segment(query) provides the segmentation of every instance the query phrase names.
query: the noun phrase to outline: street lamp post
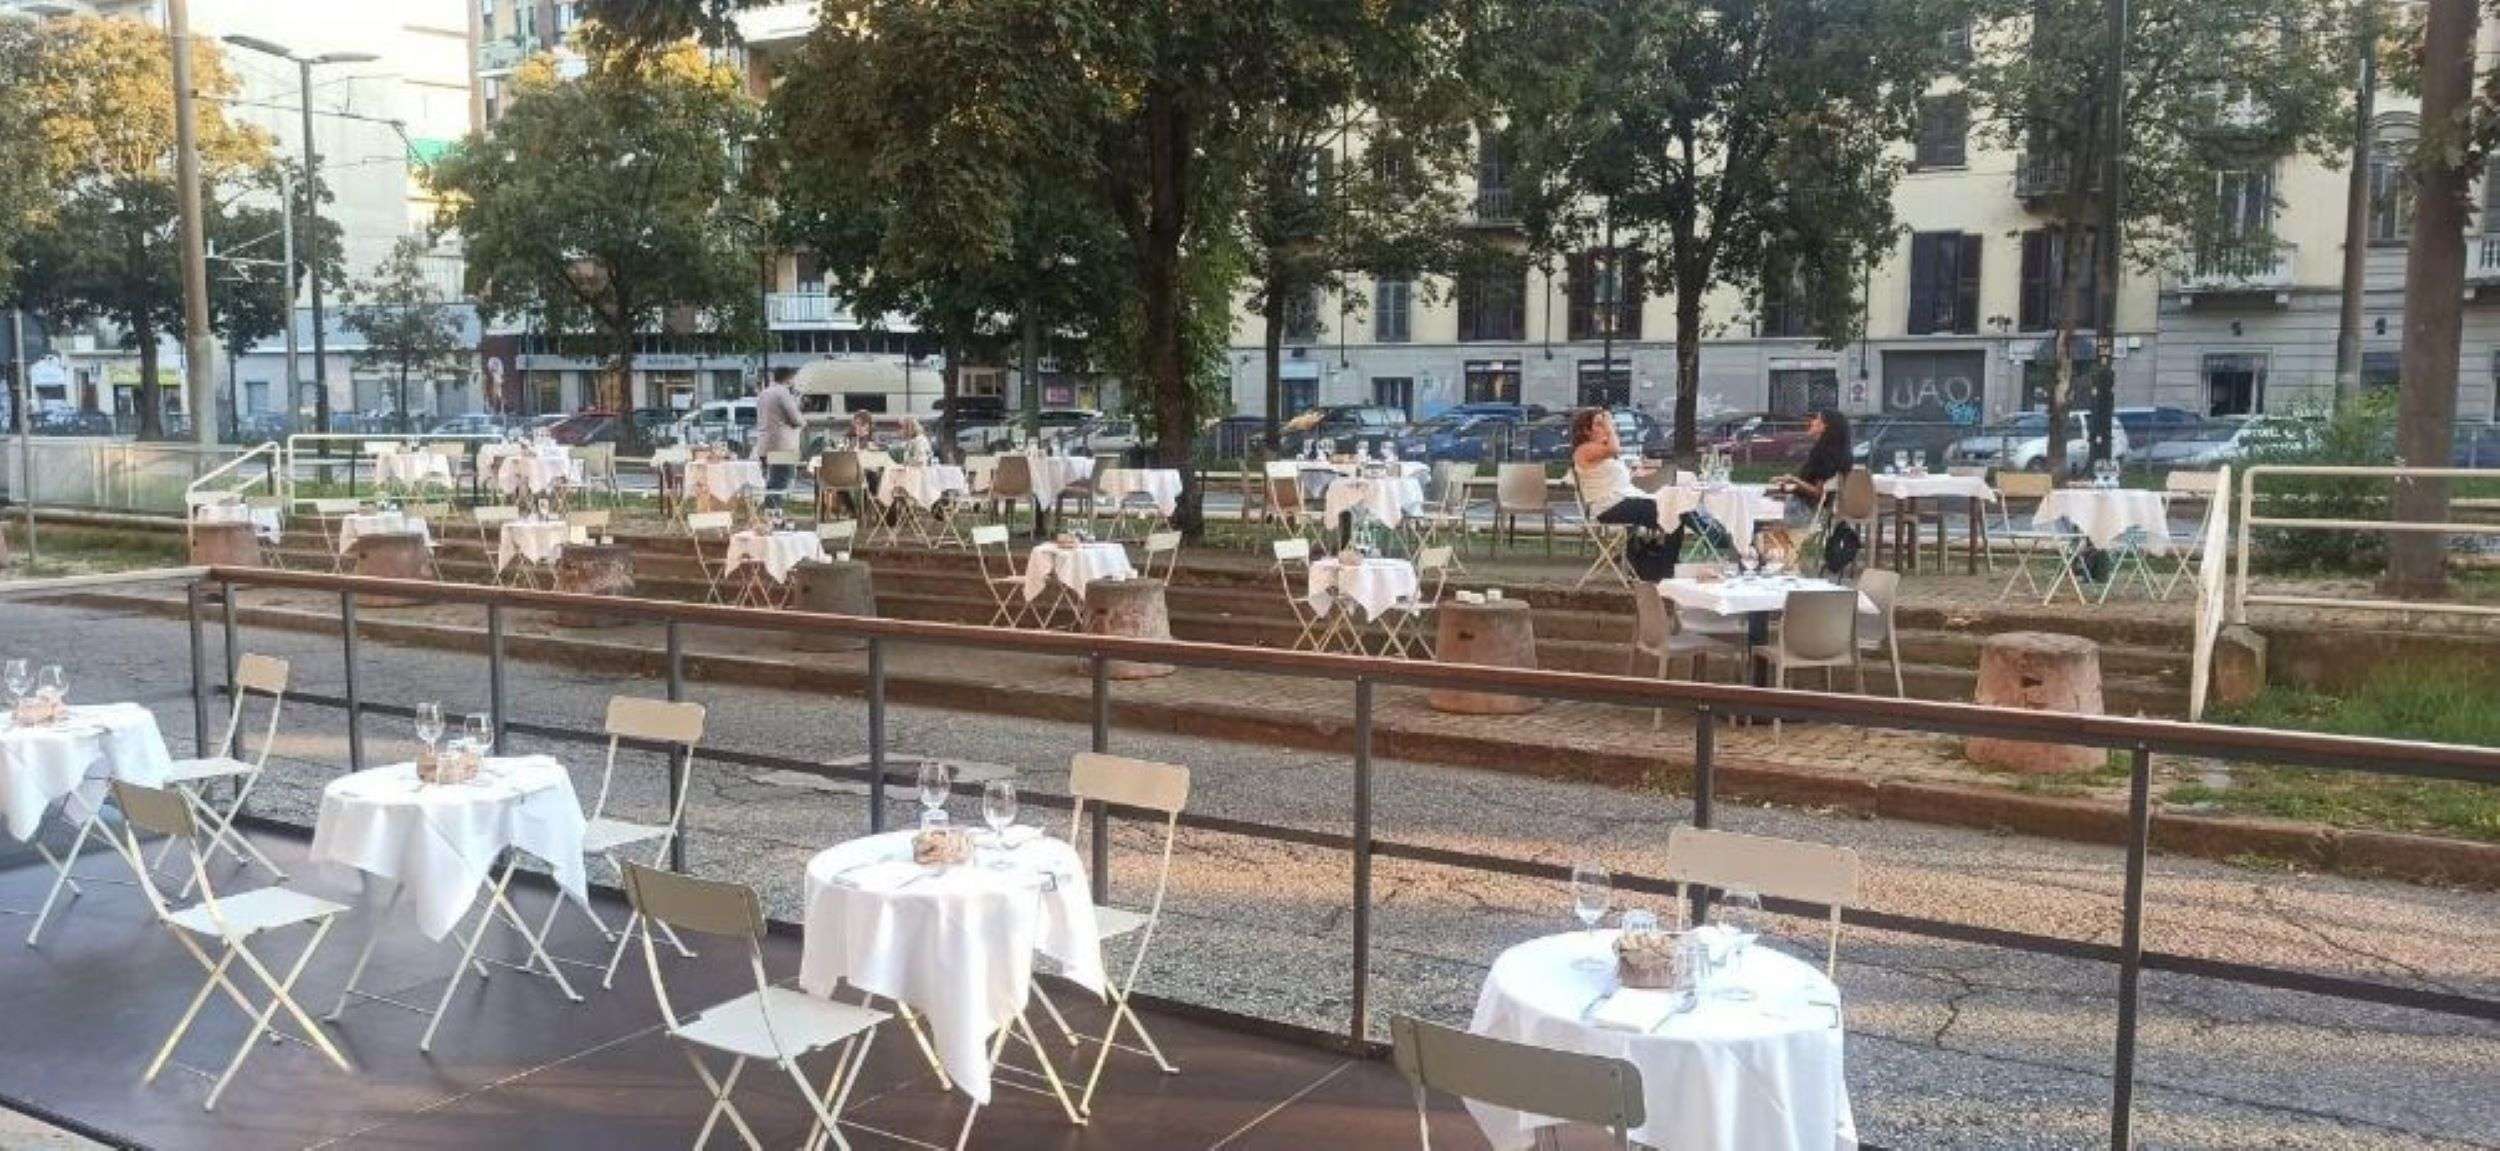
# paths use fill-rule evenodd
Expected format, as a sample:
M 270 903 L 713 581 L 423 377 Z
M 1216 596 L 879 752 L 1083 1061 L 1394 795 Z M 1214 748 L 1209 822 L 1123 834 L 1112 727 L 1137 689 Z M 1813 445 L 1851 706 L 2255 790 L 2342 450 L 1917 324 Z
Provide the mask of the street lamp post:
M 314 66 L 370 62 L 380 59 L 375 54 L 358 52 L 332 52 L 304 57 L 281 45 L 255 37 L 236 35 L 224 37 L 227 43 L 297 64 L 298 71 L 304 177 L 304 202 L 308 221 L 317 221 L 318 155 L 313 135 L 312 72 Z M 308 227 L 303 238 L 305 279 L 309 282 L 312 317 L 313 373 L 316 390 L 316 431 L 326 433 L 330 430 L 331 402 L 327 386 L 326 343 L 323 309 L 323 289 L 317 273 L 320 236 L 317 228 Z M 294 319 L 291 306 L 286 320 L 291 332 Z M 295 208 L 291 201 L 284 209 L 291 214 Z M 323 440 L 322 451 L 327 454 L 329 441 Z

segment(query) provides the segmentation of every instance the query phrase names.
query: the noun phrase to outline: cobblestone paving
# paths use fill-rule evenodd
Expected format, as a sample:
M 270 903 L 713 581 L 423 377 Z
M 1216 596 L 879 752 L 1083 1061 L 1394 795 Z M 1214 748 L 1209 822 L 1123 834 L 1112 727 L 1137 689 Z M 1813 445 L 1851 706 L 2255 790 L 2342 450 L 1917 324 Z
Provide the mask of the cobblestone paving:
M 2346 1148 L 2500 1147 L 2500 1026 L 2155 973 L 2147 976 L 2138 1129 L 2148 1146 Z M 1897 1149 L 2105 1146 L 2116 972 L 2106 966 L 1856 929 L 1844 936 L 1839 979 L 1851 1009 L 1850 1083 L 1862 1133 Z M 2158 858 L 2150 880 L 2148 944 L 2158 949 L 2500 996 L 2500 897 L 2365 880 L 2301 875 Z M 1339 853 L 1194 832 L 1183 837 L 1169 923 L 1144 982 L 1154 992 L 1324 1028 L 1343 1028 L 1349 1007 L 1350 867 Z M 1722 808 L 1723 827 L 1849 844 L 1867 859 L 1869 908 L 2101 942 L 2116 941 L 2120 855 L 2106 848 L 1777 809 Z M 1390 760 L 1377 765 L 1378 829 L 1383 838 L 1560 863 L 1596 857 L 1625 874 L 1661 874 L 1665 827 L 1685 817 L 1683 802 L 1658 793 Z M 1384 858 L 1375 867 L 1374 1009 L 1464 1020 L 1486 963 L 1504 946 L 1570 923 L 1560 885 Z M 758 781 L 764 770 L 713 765 L 697 772 L 689 860 L 697 870 L 758 884 L 779 915 L 790 916 L 805 856 L 866 826 L 858 788 L 803 788 Z M 147 700 L 179 747 L 192 729 L 180 624 L 48 605 L 0 604 L 0 652 L 38 652 L 68 664 L 74 696 Z M 1346 756 L 1117 730 L 1115 750 L 1194 766 L 1196 811 L 1297 826 L 1346 831 L 1353 776 Z M 1012 766 L 1036 793 L 1063 788 L 1067 755 L 1086 746 L 1083 726 L 982 715 L 975 696 L 960 711 L 896 706 L 888 718 L 892 753 Z M 854 700 L 698 683 L 691 694 L 711 705 L 713 744 L 833 763 L 864 751 L 864 708 Z M 344 769 L 344 725 L 337 711 L 297 706 L 255 809 L 280 819 L 309 820 L 321 784 Z M 454 711 L 483 706 L 485 667 L 477 655 L 368 645 L 358 671 L 365 698 L 393 703 L 439 697 Z M 658 685 L 580 668 L 515 663 L 512 696 L 519 719 L 592 728 L 610 692 L 656 693 Z M 305 690 L 336 692 L 341 668 L 336 640 L 247 629 L 244 646 L 290 656 Z M 1124 827 L 1117 844 L 1116 891 L 1133 901 L 1150 891 L 1148 833 Z M 617 801 L 626 811 L 657 812 L 662 797 L 655 762 L 628 758 Z M 376 717 L 365 725 L 371 763 L 409 754 L 405 724 Z M 596 782 L 597 754 L 581 744 L 522 744 L 566 757 L 586 797 Z M 1798 922 L 1780 946 L 1814 951 L 1816 925 Z

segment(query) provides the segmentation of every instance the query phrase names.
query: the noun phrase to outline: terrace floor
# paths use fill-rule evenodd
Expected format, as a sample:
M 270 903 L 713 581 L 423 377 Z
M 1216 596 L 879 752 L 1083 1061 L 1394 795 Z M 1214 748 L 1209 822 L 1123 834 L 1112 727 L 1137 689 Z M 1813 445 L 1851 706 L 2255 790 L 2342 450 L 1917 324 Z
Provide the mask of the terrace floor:
M 39 1114 L 107 1144 L 162 1148 L 687 1147 L 701 1122 L 708 1098 L 664 1032 L 645 975 L 629 965 L 610 992 L 584 981 L 585 1004 L 569 1006 L 543 980 L 506 973 L 460 993 L 430 1056 L 416 1050 L 424 1018 L 383 1004 L 358 1003 L 331 1032 L 358 1072 L 343 1075 L 301 1042 L 267 1044 L 245 1067 L 213 1113 L 200 1109 L 210 1082 L 246 1026 L 228 1002 L 213 1003 L 164 1075 L 148 1086 L 139 1074 L 199 984 L 201 969 L 149 915 L 136 888 L 96 882 L 33 950 L 17 936 L 23 917 L 0 918 L 0 1013 L 10 1038 L 0 1045 L 0 1103 Z M 1406 1086 L 1388 1065 L 1152 1011 L 1148 1023 L 1183 1073 L 1165 1078 L 1140 1060 L 1114 1059 L 1088 1128 L 1071 1128 L 1048 1098 L 1002 1087 L 974 1131 L 975 1148 L 1275 1148 L 1412 1146 L 1416 1129 Z M 967 1100 L 941 1091 L 903 1032 L 882 1033 L 845 1116 L 845 1136 L 857 1149 L 951 1147 Z M 432 1002 L 455 952 L 396 923 L 377 952 L 365 984 L 401 1001 Z M 737 1100 L 768 1147 L 797 1146 L 809 1123 L 793 1087 L 761 1069 L 739 1088 Z M 746 968 L 730 955 L 667 961 L 676 1001 L 690 1008 L 733 996 Z M 334 930 L 299 985 L 300 998 L 315 1015 L 327 1008 L 367 928 L 353 917 Z M 19 849 L 0 872 L 0 908 L 27 909 L 40 902 L 50 871 Z M 1483 1146 L 1481 1138 L 1453 1101 L 1438 1100 L 1434 1146 Z M 353 899 L 353 881 L 305 866 L 291 885 L 313 893 Z M 81 879 L 128 879 L 124 861 L 107 853 L 82 860 Z M 794 973 L 797 941 L 776 935 L 767 950 L 768 970 Z M 304 858 L 301 841 L 264 835 L 259 842 L 290 870 Z M 291 962 L 301 931 L 256 946 L 270 963 Z M 1056 996 L 1081 1029 L 1100 1025 L 1077 992 Z M 515 890 L 525 915 L 549 898 L 543 890 Z

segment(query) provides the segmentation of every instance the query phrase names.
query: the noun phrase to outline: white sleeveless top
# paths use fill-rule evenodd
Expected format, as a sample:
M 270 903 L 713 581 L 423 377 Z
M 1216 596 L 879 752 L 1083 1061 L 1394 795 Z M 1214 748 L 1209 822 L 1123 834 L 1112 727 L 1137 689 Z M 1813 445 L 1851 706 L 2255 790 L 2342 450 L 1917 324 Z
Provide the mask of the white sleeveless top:
M 1581 495 L 1590 515 L 1601 514 L 1626 498 L 1641 494 L 1634 488 L 1628 466 L 1618 456 L 1608 458 L 1592 466 L 1575 465 L 1574 469 Z

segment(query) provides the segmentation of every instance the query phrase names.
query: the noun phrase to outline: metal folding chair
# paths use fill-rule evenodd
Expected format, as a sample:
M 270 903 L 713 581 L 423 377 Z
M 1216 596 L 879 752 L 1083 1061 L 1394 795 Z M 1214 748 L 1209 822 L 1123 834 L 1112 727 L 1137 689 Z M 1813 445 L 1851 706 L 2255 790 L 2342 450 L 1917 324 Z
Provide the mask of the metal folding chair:
M 1499 1107 L 1563 1121 L 1603 1126 L 1623 1151 L 1632 1149 L 1632 1132 L 1647 1121 L 1640 1070 L 1627 1060 L 1551 1049 L 1486 1037 L 1400 1015 L 1391 1019 L 1394 1063 L 1411 1086 L 1419 1127 L 1420 1147 L 1431 1151 L 1431 1130 L 1428 1093 L 1436 1090 Z
M 1307 538 L 1296 537 L 1273 541 L 1274 569 L 1278 575 L 1285 599 L 1300 629 L 1292 650 L 1324 650 L 1323 639 L 1334 622 L 1336 597 L 1332 595 L 1316 603 L 1308 588 L 1311 553 L 1310 542 Z
M 1152 532 L 1145 537 L 1142 547 L 1142 561 L 1139 567 L 1141 577 L 1150 579 L 1159 578 L 1170 581 L 1176 573 L 1182 545 L 1182 533 L 1167 530 Z
M 1574 585 L 1574 591 L 1580 590 L 1591 579 L 1603 571 L 1616 579 L 1619 587 L 1630 588 L 1634 582 L 1625 559 L 1630 528 L 1599 521 L 1588 505 L 1575 467 L 1568 474 L 1578 512 L 1576 518 L 1586 540 L 1595 554 L 1591 561 Z
M 671 772 L 676 770 L 681 755 L 685 781 L 692 776 L 696 748 L 703 736 L 707 710 L 701 704 L 620 696 L 609 699 L 604 728 L 609 738 L 605 761 L 583 841 L 584 858 L 602 860 L 622 876 L 627 865 L 617 858 L 618 849 L 647 843 L 653 845 L 653 866 L 662 865 L 680 829 L 692 787 L 676 787 L 677 799 L 661 824 L 640 823 L 609 817 L 606 812 L 620 749 L 625 741 L 663 745 L 669 754 Z M 575 904 L 614 948 L 605 965 L 602 987 L 611 987 L 618 965 L 641 917 L 630 917 L 620 932 L 612 931 L 593 908 Z M 562 907 L 573 901 L 558 899 L 551 905 L 537 935 L 543 941 Z M 664 922 L 660 928 L 682 957 L 692 958 L 692 954 Z
M 1025 580 L 1015 572 L 1008 527 L 1002 523 L 976 526 L 970 534 L 971 545 L 985 586 L 994 602 L 995 610 L 987 626 L 1022 627 L 1035 608 L 1024 595 Z M 992 568 L 993 553 L 1000 564 L 996 571 Z
M 1092 1100 L 1114 1048 L 1150 1057 L 1164 1074 L 1178 1074 L 1130 1006 L 1129 997 L 1144 966 L 1166 897 L 1179 820 L 1189 798 L 1191 774 L 1187 767 L 1095 753 L 1080 753 L 1072 759 L 1069 790 L 1072 802 L 1069 843 L 1078 844 L 1086 827 L 1085 806 L 1091 803 L 1142 809 L 1163 815 L 1161 847 L 1153 897 L 1143 913 L 1099 902 L 1095 909 L 1099 940 L 1107 941 L 1135 934 L 1138 940 L 1124 976 L 1108 982 L 1107 990 L 1114 1010 L 1098 1042 L 1099 1048 L 1077 1107 L 1090 1114 Z M 1144 1049 L 1122 1046 L 1118 1040 L 1124 1022 Z M 1054 1006 L 1048 1010 L 1072 1043 L 1078 1039 Z
M 1454 552 L 1449 545 L 1435 545 L 1422 549 L 1414 562 L 1419 582 L 1416 592 L 1392 605 L 1381 617 L 1382 654 L 1396 654 L 1403 658 L 1434 659 L 1430 624 L 1445 590 L 1449 573 L 1455 565 Z
M 203 865 L 221 849 L 270 873 L 275 882 L 285 882 L 287 875 L 256 846 L 233 829 L 233 823 L 262 774 L 278 730 L 284 697 L 289 685 L 290 666 L 287 660 L 246 652 L 237 659 L 235 696 L 225 731 L 212 754 L 199 758 L 175 760 L 161 777 L 158 785 L 178 793 L 194 809 L 196 821 L 205 825 L 206 845 L 198 848 Z M 235 756 L 246 703 L 256 693 L 268 699 L 268 713 L 256 754 L 248 762 Z M 201 788 L 218 780 L 230 781 L 234 789 L 222 812 L 207 802 Z
M 707 603 L 722 603 L 721 582 L 727 574 L 727 549 L 733 523 L 732 513 L 722 512 L 691 513 L 685 520 L 694 556 L 707 584 Z M 718 541 L 722 549 L 718 562 L 707 556 L 704 546 L 707 536 Z
M 1725 890 L 1738 889 L 1765 896 L 1824 904 L 1828 907 L 1827 976 L 1835 972 L 1843 910 L 1857 903 L 1860 886 L 1860 867 L 1857 853 L 1849 848 L 1678 825 L 1670 831 L 1666 872 L 1677 883 L 1677 903 L 1686 903 L 1687 888 L 1693 884 Z

